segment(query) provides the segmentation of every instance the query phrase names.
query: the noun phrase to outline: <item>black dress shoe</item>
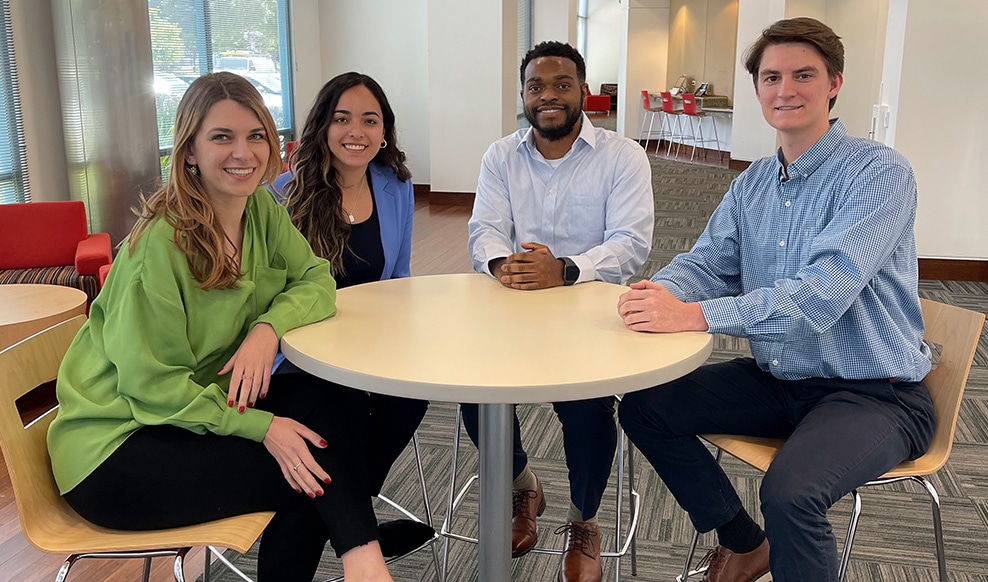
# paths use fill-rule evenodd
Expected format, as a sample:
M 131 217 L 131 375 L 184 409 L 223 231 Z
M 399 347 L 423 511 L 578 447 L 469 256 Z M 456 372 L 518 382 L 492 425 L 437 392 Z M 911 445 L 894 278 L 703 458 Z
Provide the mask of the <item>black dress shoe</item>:
M 379 523 L 380 548 L 384 557 L 389 558 L 403 555 L 418 548 L 434 537 L 436 531 L 427 524 L 409 519 L 399 519 Z

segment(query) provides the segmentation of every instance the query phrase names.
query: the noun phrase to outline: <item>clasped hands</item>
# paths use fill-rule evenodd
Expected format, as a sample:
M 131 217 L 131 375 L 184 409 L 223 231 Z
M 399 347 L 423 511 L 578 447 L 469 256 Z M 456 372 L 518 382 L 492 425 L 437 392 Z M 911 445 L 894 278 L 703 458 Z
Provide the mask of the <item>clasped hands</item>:
M 521 290 L 533 290 L 554 287 L 563 285 L 563 265 L 562 261 L 554 257 L 547 246 L 536 242 L 527 242 L 520 245 L 526 252 L 513 253 L 507 257 L 494 260 L 491 269 L 491 274 L 500 281 L 503 286 Z
M 646 280 L 630 284 L 630 289 L 619 297 L 617 307 L 618 313 L 627 327 L 634 331 L 657 332 L 707 331 L 708 324 L 698 303 L 687 303 L 678 299 L 662 285 Z

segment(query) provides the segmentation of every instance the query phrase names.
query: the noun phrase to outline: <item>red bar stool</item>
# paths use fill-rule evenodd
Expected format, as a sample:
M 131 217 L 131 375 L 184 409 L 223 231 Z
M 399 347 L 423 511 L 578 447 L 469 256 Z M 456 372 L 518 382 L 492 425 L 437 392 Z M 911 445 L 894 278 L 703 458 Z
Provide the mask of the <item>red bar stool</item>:
M 655 116 L 657 113 L 661 114 L 663 110 L 658 108 L 651 107 L 650 96 L 648 90 L 642 90 L 642 106 L 645 113 L 639 135 L 640 137 L 645 131 L 645 125 L 648 121 L 648 131 L 645 142 L 644 147 L 647 153 L 648 142 L 649 143 Z M 660 123 L 660 137 L 661 135 L 662 123 Z M 661 137 L 659 139 L 661 142 Z
M 689 121 L 690 126 L 691 136 L 684 134 L 684 138 L 691 139 L 693 147 L 690 160 L 694 159 L 695 153 L 697 146 L 706 143 L 715 144 L 720 154 L 720 159 L 723 160 L 723 152 L 720 148 L 716 127 L 716 122 L 712 117 L 708 117 L 703 111 L 697 111 L 695 95 L 691 93 L 687 93 L 682 96 L 683 106 L 683 113 Z M 714 137 L 711 139 L 704 138 L 702 131 L 703 119 L 710 119 L 713 129 Z M 706 149 L 704 149 L 704 158 L 706 155 Z M 677 147 L 677 157 L 679 150 Z
M 664 136 L 667 141 L 667 158 L 670 154 L 672 144 L 674 139 L 682 140 L 684 136 L 681 120 L 683 110 L 676 108 L 670 91 L 660 92 L 660 96 L 662 109 L 662 124 L 660 124 L 660 134 L 659 138 L 660 142 Z M 672 125 L 674 119 L 678 127 L 676 131 L 673 130 Z

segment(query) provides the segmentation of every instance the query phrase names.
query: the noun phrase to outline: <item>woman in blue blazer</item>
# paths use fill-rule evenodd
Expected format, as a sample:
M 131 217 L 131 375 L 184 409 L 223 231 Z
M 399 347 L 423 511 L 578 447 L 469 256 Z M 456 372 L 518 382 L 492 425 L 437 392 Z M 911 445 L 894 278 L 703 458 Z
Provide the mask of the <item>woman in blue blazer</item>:
M 277 198 L 285 204 L 293 222 L 318 255 L 328 260 L 338 288 L 392 278 L 410 276 L 410 255 L 414 201 L 411 175 L 396 139 L 395 116 L 380 85 L 369 76 L 351 72 L 332 78 L 320 91 L 306 121 L 290 163 L 292 170 L 278 177 L 270 186 Z M 370 446 L 366 479 L 375 495 L 379 493 L 390 467 L 405 447 L 425 414 L 429 402 L 353 391 L 351 404 L 355 414 L 366 414 L 375 441 Z M 435 531 L 423 524 L 404 519 L 380 524 L 381 550 L 386 558 L 415 548 L 431 538 Z M 280 364 L 276 373 L 304 373 L 286 361 Z

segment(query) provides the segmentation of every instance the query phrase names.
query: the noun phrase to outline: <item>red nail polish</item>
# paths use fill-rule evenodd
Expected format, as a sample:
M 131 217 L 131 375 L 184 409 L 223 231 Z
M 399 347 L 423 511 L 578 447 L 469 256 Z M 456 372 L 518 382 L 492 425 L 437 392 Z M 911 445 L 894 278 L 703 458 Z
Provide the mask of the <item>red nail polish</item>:
M 324 479 L 324 483 L 329 484 L 331 483 L 331 479 L 327 477 L 327 478 Z
M 308 494 L 309 497 L 314 499 L 316 495 L 314 493 L 310 492 Z
M 328 443 L 324 440 L 320 440 L 319 445 L 320 447 L 324 448 L 328 446 Z
M 323 492 L 324 491 L 320 490 L 316 492 L 316 495 L 321 497 L 322 495 L 323 497 Z
M 246 405 L 251 408 L 255 407 L 254 406 L 254 403 L 252 402 L 250 402 Z
M 266 397 L 266 393 L 261 393 L 259 397 L 261 398 L 259 399 L 264 399 Z
M 300 494 L 301 493 L 302 493 L 301 489 L 295 488 L 294 487 L 295 492 Z
M 245 408 L 242 404 L 238 409 L 240 413 L 244 413 L 245 412 Z
M 234 405 L 234 401 L 233 400 L 229 400 L 228 402 L 228 406 L 231 407 L 235 406 Z

